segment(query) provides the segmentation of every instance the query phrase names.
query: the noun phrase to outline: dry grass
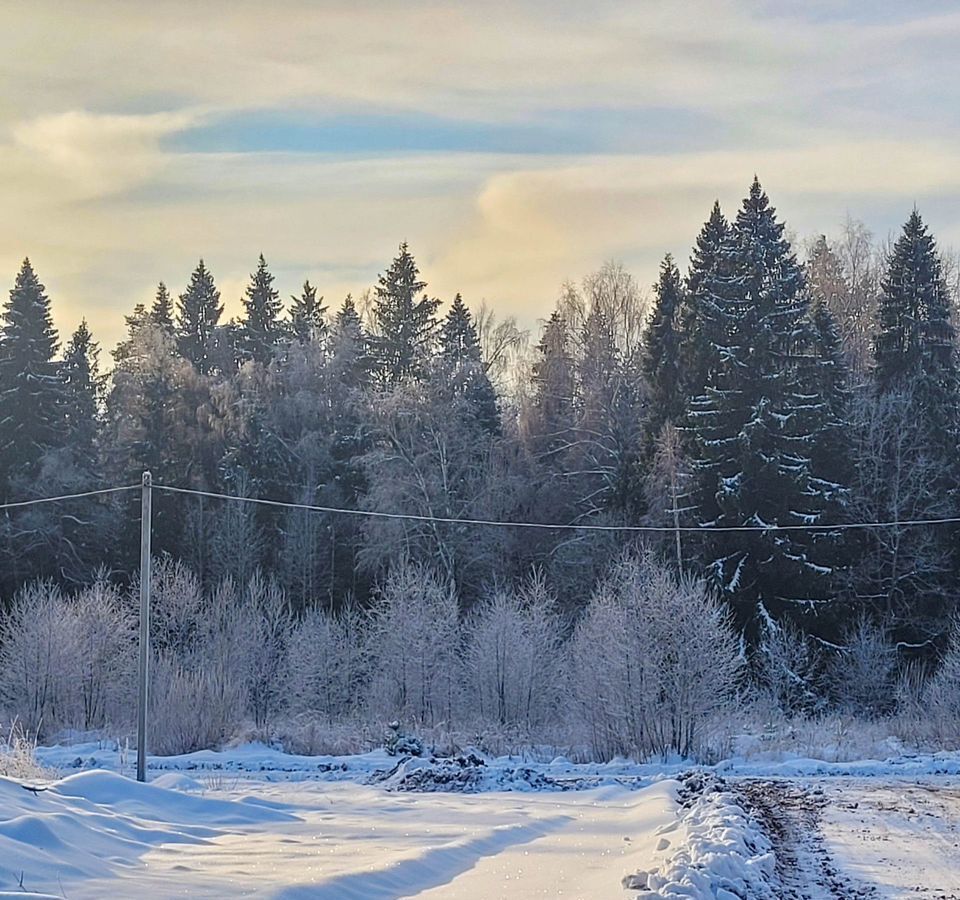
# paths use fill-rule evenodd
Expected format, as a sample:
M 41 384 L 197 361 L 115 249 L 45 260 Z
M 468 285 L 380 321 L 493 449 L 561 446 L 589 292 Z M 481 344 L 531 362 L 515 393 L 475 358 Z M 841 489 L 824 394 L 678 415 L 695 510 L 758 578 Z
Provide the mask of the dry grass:
M 5 736 L 0 742 L 0 776 L 8 777 L 20 780 L 39 781 L 47 781 L 55 779 L 58 775 L 57 771 L 43 767 L 37 761 L 35 753 L 37 744 L 36 733 L 29 734 L 18 720 L 13 720 Z

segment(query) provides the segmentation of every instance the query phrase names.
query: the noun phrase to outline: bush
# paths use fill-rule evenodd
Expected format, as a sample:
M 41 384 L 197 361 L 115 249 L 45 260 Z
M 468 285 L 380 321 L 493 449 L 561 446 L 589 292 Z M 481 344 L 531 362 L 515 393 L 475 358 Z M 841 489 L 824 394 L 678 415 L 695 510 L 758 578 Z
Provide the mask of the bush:
M 608 759 L 616 755 L 649 756 L 677 753 L 688 757 L 705 751 L 716 719 L 731 710 L 743 667 L 738 643 L 724 608 L 701 581 L 676 577 L 649 555 L 627 557 L 593 595 L 572 639 L 570 650 L 571 691 L 574 701 L 574 717 L 598 758 Z
M 555 609 L 555 599 L 547 588 L 542 576 L 536 575 L 517 592 L 506 590 L 499 591 L 476 608 L 465 626 L 465 666 L 469 680 L 472 712 L 480 722 L 521 728 L 527 733 L 557 716 L 561 687 L 561 625 Z
M 845 631 L 842 646 L 827 665 L 827 682 L 833 702 L 841 712 L 867 719 L 875 719 L 892 711 L 895 705 L 898 670 L 897 650 L 881 629 L 863 617 Z
M 944 654 L 939 667 L 936 672 L 927 682 L 921 694 L 923 703 L 923 723 L 930 736 L 940 747 L 954 749 L 960 747 L 960 616 L 953 621 L 949 646 Z
M 116 589 L 105 581 L 100 581 L 71 598 L 49 583 L 35 583 L 20 590 L 0 628 L 0 698 L 29 731 L 44 740 L 66 728 L 97 729 L 132 718 L 127 711 L 135 682 L 135 624 Z
M 459 631 L 458 600 L 452 585 L 440 578 L 436 573 L 419 563 L 401 563 L 393 568 L 380 588 L 368 622 L 367 651 L 370 667 L 369 709 L 389 720 L 397 719 L 431 725 L 441 721 L 449 721 L 459 706 L 460 669 L 458 651 Z
M 290 710 L 296 714 L 308 714 L 330 720 L 351 716 L 359 710 L 361 690 L 365 681 L 366 669 L 360 614 L 350 608 L 333 617 L 317 608 L 306 611 L 293 628 L 288 643 L 285 683 L 289 692 Z

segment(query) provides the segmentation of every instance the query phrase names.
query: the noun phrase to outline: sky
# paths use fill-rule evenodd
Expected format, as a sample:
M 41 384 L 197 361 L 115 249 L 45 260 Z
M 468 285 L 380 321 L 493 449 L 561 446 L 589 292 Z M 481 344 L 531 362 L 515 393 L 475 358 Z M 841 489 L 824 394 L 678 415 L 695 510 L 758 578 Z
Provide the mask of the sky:
M 0 290 L 5 296 L 25 255 L 30 257 L 52 300 L 55 321 L 64 339 L 84 316 L 106 350 L 124 334 L 123 316 L 138 302 L 149 303 L 160 279 L 178 295 L 201 256 L 217 278 L 229 315 L 239 315 L 243 289 L 263 252 L 285 299 L 309 277 L 332 306 L 372 285 L 407 240 L 432 294 L 447 302 L 458 290 L 474 308 L 482 302 L 532 328 L 548 314 L 565 280 L 578 280 L 613 258 L 649 287 L 666 251 L 683 262 L 715 198 L 732 214 L 756 173 L 793 234 L 835 233 L 849 213 L 883 238 L 897 229 L 916 204 L 943 246 L 960 246 L 960 9 L 950 3 L 713 0 L 709 2 L 485 0 L 471 3 L 222 0 L 143 2 L 0 0 Z

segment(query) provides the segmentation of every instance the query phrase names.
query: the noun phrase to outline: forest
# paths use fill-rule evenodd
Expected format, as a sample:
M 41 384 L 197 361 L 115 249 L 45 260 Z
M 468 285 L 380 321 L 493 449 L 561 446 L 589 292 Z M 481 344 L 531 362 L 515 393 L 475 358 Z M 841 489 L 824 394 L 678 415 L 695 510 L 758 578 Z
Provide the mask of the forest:
M 792 241 L 757 179 L 733 215 L 714 205 L 694 242 L 686 271 L 668 254 L 650 294 L 615 261 L 561 290 L 555 308 L 532 339 L 512 318 L 431 295 L 406 242 L 367 294 L 328 302 L 309 281 L 285 304 L 263 255 L 251 276 L 240 319 L 227 321 L 214 275 L 202 259 L 177 297 L 161 282 L 152 303 L 135 305 L 109 366 L 85 321 L 61 347 L 41 277 L 25 259 L 0 320 L 0 503 L 137 484 L 147 469 L 156 484 L 197 493 L 154 489 L 154 704 L 158 750 L 174 752 L 216 745 L 246 726 L 309 747 L 331 746 L 344 722 L 368 731 L 389 720 L 501 742 L 550 742 L 589 756 L 718 753 L 736 710 L 761 704 L 764 716 L 898 718 L 907 733 L 943 741 L 960 739 L 960 628 L 957 624 L 960 499 L 956 267 L 915 210 L 885 244 L 850 219 L 836 237 Z M 48 738 L 66 730 L 124 729 L 132 722 L 140 498 L 137 490 L 3 510 L 0 528 L 0 708 Z

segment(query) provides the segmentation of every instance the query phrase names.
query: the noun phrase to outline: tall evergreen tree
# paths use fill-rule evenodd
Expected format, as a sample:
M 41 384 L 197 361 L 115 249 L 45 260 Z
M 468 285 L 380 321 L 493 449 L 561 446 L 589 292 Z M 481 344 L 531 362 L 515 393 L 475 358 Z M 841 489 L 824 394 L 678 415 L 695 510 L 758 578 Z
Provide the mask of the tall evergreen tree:
M 276 348 L 280 332 L 279 318 L 282 306 L 278 291 L 273 287 L 274 277 L 268 270 L 264 256 L 260 254 L 256 271 L 251 276 L 251 281 L 247 288 L 243 302 L 245 310 L 245 317 L 241 326 L 241 348 L 247 357 L 263 364 L 269 362 Z
M 859 501 L 875 519 L 895 522 L 955 515 L 958 474 L 956 459 L 958 393 L 955 336 L 950 313 L 950 299 L 936 245 L 917 211 L 913 211 L 894 247 L 881 288 L 878 331 L 874 344 L 874 399 L 861 404 L 866 415 L 861 431 L 858 475 L 863 487 Z M 861 566 L 857 592 L 882 613 L 900 640 L 917 645 L 942 633 L 960 597 L 956 588 L 956 536 L 943 529 L 905 529 L 896 525 L 865 534 L 866 557 L 878 562 L 867 570 Z M 954 571 L 950 573 L 951 552 Z
M 571 467 L 580 474 L 570 483 L 577 495 L 581 514 L 607 513 L 634 518 L 642 504 L 639 477 L 639 398 L 641 394 L 639 380 L 619 349 L 615 327 L 610 321 L 602 304 L 595 304 L 583 323 L 575 365 L 576 381 L 575 398 L 576 460 Z
M 723 298 L 724 291 L 729 289 L 729 279 L 724 277 L 730 260 L 724 249 L 730 234 L 730 226 L 722 212 L 719 204 L 716 200 L 709 216 L 697 238 L 686 281 L 686 288 L 682 293 L 679 316 L 680 348 L 685 393 L 688 400 L 703 393 L 707 383 L 710 366 L 716 362 L 715 347 L 722 343 L 728 326 Z
M 172 299 L 164 282 L 160 281 L 158 286 L 154 302 L 149 313 L 152 322 L 172 334 L 174 329 L 173 310 Z
M 647 443 L 650 449 L 666 421 L 679 423 L 685 412 L 687 400 L 684 378 L 680 323 L 679 319 L 683 305 L 683 291 L 680 273 L 669 253 L 662 262 L 658 281 L 655 286 L 656 299 L 653 313 L 645 335 L 642 369 L 650 391 L 650 411 L 646 425 Z
M 533 366 L 534 414 L 531 430 L 535 451 L 554 465 L 558 464 L 557 454 L 570 444 L 574 422 L 574 411 L 576 388 L 574 366 L 567 323 L 558 311 L 554 311 L 544 326 L 540 341 L 537 348 L 537 359 Z
M 223 306 L 220 302 L 220 293 L 215 284 L 213 276 L 201 259 L 193 273 L 186 291 L 179 296 L 176 337 L 181 354 L 192 363 L 201 374 L 207 374 L 211 371 L 210 350 L 211 337 L 223 312 Z
M 707 392 L 692 402 L 690 421 L 696 438 L 699 521 L 711 527 L 813 525 L 823 522 L 830 503 L 810 457 L 818 436 L 811 432 L 825 405 L 813 400 L 800 375 L 810 339 L 803 274 L 759 182 L 755 179 L 729 236 L 720 249 L 725 261 L 717 276 L 717 289 L 703 291 L 723 327 L 712 331 Z M 709 541 L 708 566 L 721 589 L 729 596 L 742 624 L 756 623 L 758 603 L 776 615 L 809 609 L 809 601 L 825 599 L 829 586 L 829 536 L 813 541 L 803 533 L 770 530 L 740 533 L 712 533 Z
M 812 336 L 810 355 L 812 367 L 805 373 L 814 408 L 821 419 L 813 430 L 817 437 L 814 453 L 815 468 L 826 475 L 833 467 L 837 474 L 837 482 L 842 485 L 849 484 L 849 445 L 844 434 L 850 411 L 849 374 L 836 318 L 825 301 L 815 296 L 811 304 L 810 317 Z
M 95 443 L 99 428 L 100 410 L 103 382 L 99 372 L 99 345 L 94 341 L 85 318 L 71 337 L 65 349 L 60 371 L 64 386 L 64 410 L 65 444 L 92 465 L 95 455 Z
M 914 209 L 895 245 L 886 276 L 883 280 L 879 314 L 879 330 L 875 343 L 875 385 L 880 394 L 912 387 L 919 402 L 918 411 L 942 451 L 952 445 L 956 429 L 957 381 L 955 334 L 951 321 L 950 298 L 936 246 L 918 212 Z
M 289 326 L 294 340 L 303 343 L 320 340 L 324 337 L 327 331 L 327 324 L 325 320 L 326 307 L 322 305 L 323 297 L 317 297 L 317 290 L 307 279 L 304 283 L 300 297 L 293 296 L 291 305 L 289 309 Z
M 376 332 L 370 340 L 380 377 L 385 384 L 394 384 L 410 379 L 419 380 L 424 376 L 435 340 L 437 327 L 436 314 L 440 301 L 421 293 L 426 286 L 425 282 L 419 280 L 419 269 L 405 242 L 400 245 L 398 254 L 387 271 L 379 277 L 373 310 Z
M 500 419 L 496 394 L 483 366 L 479 339 L 471 312 L 463 302 L 461 295 L 457 294 L 439 329 L 439 356 L 435 370 L 440 396 L 462 404 L 469 420 L 488 433 L 500 433 Z
M 351 295 L 347 295 L 341 307 L 336 313 L 331 331 L 330 352 L 330 364 L 336 373 L 338 381 L 346 387 L 353 389 L 362 389 L 368 387 L 373 373 L 374 362 L 370 349 L 370 339 L 365 330 L 354 300 Z
M 19 476 L 29 478 L 44 452 L 63 443 L 63 384 L 54 361 L 58 341 L 51 317 L 49 300 L 29 260 L 25 258 L 4 308 L 0 333 L 0 490 L 3 496 L 9 496 L 11 480 Z

